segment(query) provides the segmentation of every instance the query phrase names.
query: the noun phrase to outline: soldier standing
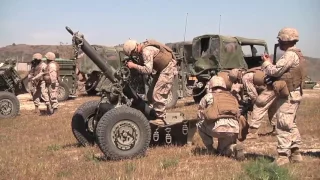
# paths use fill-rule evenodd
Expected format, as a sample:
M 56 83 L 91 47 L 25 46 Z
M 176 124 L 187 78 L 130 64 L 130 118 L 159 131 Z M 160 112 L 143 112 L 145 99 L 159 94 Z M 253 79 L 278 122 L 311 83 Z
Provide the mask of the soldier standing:
M 217 76 L 213 76 L 210 80 L 209 86 L 212 91 L 204 96 L 201 100 L 199 105 L 198 112 L 198 117 L 201 121 L 197 125 L 198 131 L 200 136 L 208 151 L 213 151 L 213 137 L 218 138 L 218 152 L 222 155 L 228 156 L 229 157 L 233 155 L 239 160 L 244 160 L 243 145 L 237 142 L 238 136 L 240 130 L 239 123 L 240 114 L 239 105 L 237 100 L 230 92 L 226 90 L 226 86 L 225 82 L 222 77 Z
M 265 62 L 261 65 L 267 76 L 275 77 L 279 80 L 285 81 L 289 92 L 289 96 L 278 96 L 277 107 L 277 123 L 276 127 L 278 143 L 277 151 L 279 156 L 275 162 L 276 164 L 281 165 L 293 162 L 298 162 L 302 161 L 302 157 L 299 148 L 301 144 L 301 137 L 296 122 L 296 113 L 298 109 L 303 95 L 302 88 L 306 74 L 305 70 L 305 60 L 300 50 L 295 46 L 299 39 L 299 35 L 297 30 L 293 28 L 284 28 L 279 31 L 277 38 L 278 40 L 279 48 L 286 53 L 277 61 L 276 65 L 273 65 L 269 56 L 265 54 L 262 58 Z
M 47 60 L 47 64 L 46 73 L 44 77 L 44 79 L 46 83 L 47 95 L 45 99 L 46 99 L 47 110 L 49 114 L 52 114 L 56 112 L 58 108 L 59 104 L 58 103 L 57 96 L 59 84 L 58 77 L 59 79 L 59 66 L 55 61 L 55 54 L 51 52 L 48 52 L 45 56 Z
M 173 85 L 174 77 L 177 72 L 176 62 L 176 58 L 172 50 L 168 47 L 154 40 L 148 40 L 144 42 L 139 44 L 134 40 L 129 40 L 124 43 L 123 48 L 124 52 L 127 56 L 131 56 L 136 55 L 142 57 L 144 65 L 142 66 L 129 61 L 127 65 L 130 68 L 136 69 L 139 73 L 151 75 L 153 70 L 158 71 L 154 78 L 151 87 L 149 91 L 152 92 L 152 104 L 155 111 L 156 111 L 157 119 L 149 122 L 159 125 L 163 125 L 167 123 L 165 122 L 166 110 L 166 102 Z
M 33 60 L 30 72 L 29 73 L 28 78 L 29 80 L 28 85 L 32 95 L 35 108 L 34 112 L 37 113 L 39 112 L 40 98 L 45 99 L 46 86 L 43 77 L 44 73 L 45 75 L 45 70 L 47 66 L 42 60 L 42 55 L 39 53 L 37 53 L 33 55 Z
M 238 69 L 232 69 L 229 74 L 229 78 L 231 82 L 238 83 L 237 87 L 245 88 L 253 104 L 252 118 L 251 116 L 250 126 L 248 131 L 249 133 L 246 138 L 249 139 L 254 139 L 258 138 L 258 130 L 261 124 L 261 122 L 265 114 L 268 112 L 269 121 L 273 129 L 271 133 L 275 136 L 276 115 L 276 111 L 275 102 L 276 96 L 273 90 L 269 88 L 265 87 L 263 91 L 259 95 L 257 90 L 257 86 L 261 86 L 264 85 L 264 74 L 260 68 L 254 68 L 244 72 Z M 242 91 L 238 88 L 237 88 L 236 92 Z

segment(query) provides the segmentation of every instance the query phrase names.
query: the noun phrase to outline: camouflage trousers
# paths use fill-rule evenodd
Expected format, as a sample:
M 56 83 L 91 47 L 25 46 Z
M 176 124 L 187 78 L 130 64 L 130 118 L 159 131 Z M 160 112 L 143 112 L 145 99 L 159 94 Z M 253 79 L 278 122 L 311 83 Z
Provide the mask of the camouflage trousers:
M 30 89 L 31 91 L 32 96 L 33 100 L 35 106 L 39 107 L 41 99 L 45 100 L 46 92 L 46 85 L 44 81 L 40 81 L 37 86 L 33 88 L 34 87 L 30 87 L 34 89 Z
M 52 84 L 47 84 L 47 86 L 44 100 L 45 100 L 46 105 L 51 105 L 52 108 L 58 108 L 59 104 L 58 103 L 57 97 L 58 95 L 58 91 L 59 83 L 50 83 Z
M 168 64 L 168 66 L 159 73 L 156 74 L 154 78 L 150 88 L 148 94 L 152 93 L 152 98 L 151 103 L 155 111 L 158 118 L 165 118 L 166 114 L 166 104 L 168 97 L 169 94 L 172 88 L 175 75 L 177 71 L 176 61 L 174 60 Z M 147 96 L 150 97 L 150 95 Z
M 296 122 L 296 114 L 300 104 L 300 99 L 299 101 L 295 101 L 290 99 L 284 99 L 282 98 L 278 100 L 277 105 L 277 119 L 276 130 L 277 134 L 278 144 L 277 150 L 279 154 L 285 154 L 289 156 L 291 153 L 291 149 L 295 148 L 299 148 L 301 144 L 301 138 Z M 295 93 L 300 93 L 296 91 L 297 92 L 291 92 L 292 96 L 295 96 Z
M 276 96 L 273 90 L 264 90 L 258 97 L 253 107 L 252 116 L 252 118 L 250 124 L 250 128 L 253 128 L 258 129 L 260 126 L 263 118 L 268 111 L 268 116 L 270 124 L 273 126 L 277 125 L 276 124 L 276 114 L 277 108 L 276 104 L 277 104 Z
M 237 145 L 237 141 L 239 129 L 239 126 L 237 121 L 232 119 L 225 119 L 219 123 L 220 119 L 215 123 L 207 123 L 206 121 L 202 120 L 201 121 L 197 123 L 198 132 L 205 146 L 209 149 L 213 148 L 213 138 L 217 138 L 218 140 L 218 144 L 217 149 L 219 153 L 220 154 L 226 156 L 230 156 L 234 155 L 235 151 L 235 146 Z

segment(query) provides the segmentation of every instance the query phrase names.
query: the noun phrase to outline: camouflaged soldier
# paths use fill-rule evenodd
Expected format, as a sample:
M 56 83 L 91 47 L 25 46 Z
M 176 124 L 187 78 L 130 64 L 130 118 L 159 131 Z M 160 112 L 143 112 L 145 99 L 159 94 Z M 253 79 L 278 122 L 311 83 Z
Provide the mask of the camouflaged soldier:
M 175 74 L 177 74 L 176 60 L 175 56 L 170 48 L 154 40 L 148 40 L 144 42 L 139 44 L 134 40 L 129 40 L 124 43 L 123 47 L 125 55 L 130 56 L 134 55 L 142 57 L 144 66 L 142 66 L 129 61 L 127 65 L 130 68 L 136 69 L 139 73 L 151 75 L 153 70 L 157 71 L 157 73 L 153 80 L 150 90 L 152 93 L 152 99 L 151 103 L 157 115 L 157 119 L 149 122 L 159 125 L 163 125 L 167 123 L 165 122 L 166 110 L 166 103 L 169 93 L 172 88 Z
M 231 156 L 235 156 L 236 159 L 240 160 L 244 159 L 243 147 L 241 143 L 237 142 L 238 136 L 240 129 L 238 119 L 239 121 L 240 114 L 239 105 L 237 100 L 230 92 L 226 90 L 226 84 L 222 77 L 217 76 L 213 76 L 210 80 L 210 85 L 209 85 L 212 90 L 211 92 L 207 94 L 201 99 L 198 110 L 198 117 L 201 121 L 197 125 L 198 131 L 200 136 L 208 151 L 213 151 L 213 137 L 218 138 L 218 145 L 217 149 L 219 154 L 230 157 Z
M 277 151 L 279 156 L 275 162 L 276 164 L 281 165 L 291 162 L 298 162 L 302 161 L 302 157 L 299 148 L 301 144 L 301 137 L 296 122 L 296 113 L 299 107 L 303 94 L 302 89 L 306 73 L 305 60 L 300 50 L 295 46 L 299 39 L 299 35 L 297 30 L 293 28 L 284 28 L 279 31 L 277 38 L 278 40 L 279 48 L 286 53 L 277 61 L 276 65 L 273 65 L 269 56 L 265 54 L 262 58 L 265 62 L 261 65 L 267 76 L 273 77 L 278 80 L 282 80 L 286 82 L 286 85 L 289 91 L 288 95 L 280 94 L 276 95 L 278 99 L 277 104 L 277 123 L 276 127 L 278 143 Z
M 46 87 L 44 79 L 45 70 L 47 66 L 42 60 L 42 55 L 39 53 L 37 53 L 33 55 L 33 60 L 31 69 L 28 75 L 28 79 L 29 79 L 28 85 L 32 95 L 35 108 L 34 112 L 37 113 L 39 112 L 39 108 L 41 97 L 44 101 L 45 100 L 46 92 Z
M 275 136 L 276 115 L 275 117 L 276 112 L 276 108 L 275 104 L 276 96 L 273 89 L 268 88 L 264 87 L 262 92 L 259 94 L 257 88 L 263 86 L 265 86 L 264 79 L 265 74 L 263 72 L 260 67 L 256 67 L 245 71 L 238 69 L 232 69 L 229 74 L 230 81 L 237 84 L 235 88 L 233 85 L 233 90 L 239 93 L 242 88 L 246 89 L 247 93 L 252 101 L 253 105 L 253 109 L 250 123 L 249 134 L 247 135 L 247 139 L 254 139 L 258 138 L 258 130 L 261 124 L 261 122 L 265 114 L 268 112 L 268 118 L 270 123 L 273 128 L 271 134 Z
M 55 61 L 55 54 L 51 52 L 48 52 L 45 56 L 45 57 L 47 60 L 47 67 L 45 72 L 44 79 L 46 83 L 47 90 L 46 99 L 46 103 L 48 112 L 50 115 L 56 112 L 59 106 L 57 98 L 58 94 L 59 80 L 58 82 L 59 74 L 59 66 Z

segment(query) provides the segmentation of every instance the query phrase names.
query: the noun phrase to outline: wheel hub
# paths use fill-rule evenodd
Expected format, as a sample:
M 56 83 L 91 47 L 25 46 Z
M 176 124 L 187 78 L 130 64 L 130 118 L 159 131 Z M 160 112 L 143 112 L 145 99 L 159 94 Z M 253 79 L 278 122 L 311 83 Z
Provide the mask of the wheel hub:
M 114 125 L 111 132 L 112 141 L 117 148 L 121 150 L 129 150 L 133 148 L 138 141 L 139 140 L 140 132 L 140 131 L 137 125 L 133 122 L 129 120 L 122 120 Z
M 6 116 L 12 113 L 13 108 L 13 104 L 12 101 L 11 101 L 8 99 L 4 99 L 0 101 L 0 114 Z
M 96 121 L 94 119 L 94 115 L 93 115 L 89 117 L 88 116 L 87 129 L 90 133 L 94 133 L 94 128 L 96 125 Z

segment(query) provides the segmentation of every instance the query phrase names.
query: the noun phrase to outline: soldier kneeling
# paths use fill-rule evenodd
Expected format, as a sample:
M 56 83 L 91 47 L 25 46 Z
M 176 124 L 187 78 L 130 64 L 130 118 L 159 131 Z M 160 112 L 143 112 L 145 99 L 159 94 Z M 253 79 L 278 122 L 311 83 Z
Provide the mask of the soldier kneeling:
M 226 84 L 222 77 L 217 76 L 213 76 L 209 83 L 209 87 L 212 91 L 204 96 L 201 100 L 199 106 L 198 112 L 198 116 L 201 120 L 197 125 L 199 133 L 208 151 L 213 151 L 213 137 L 218 138 L 218 145 L 217 149 L 219 154 L 230 157 L 234 155 L 237 160 L 244 160 L 243 146 L 237 141 L 240 127 L 238 121 L 240 117 L 240 113 L 239 106 L 237 99 L 226 89 Z

